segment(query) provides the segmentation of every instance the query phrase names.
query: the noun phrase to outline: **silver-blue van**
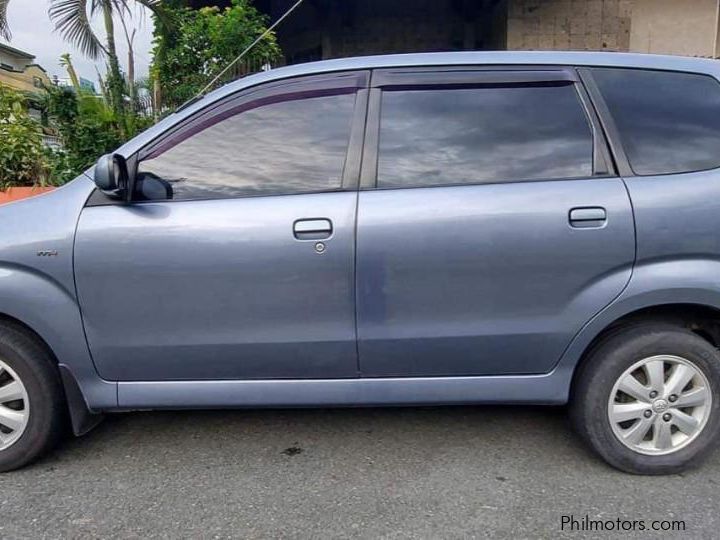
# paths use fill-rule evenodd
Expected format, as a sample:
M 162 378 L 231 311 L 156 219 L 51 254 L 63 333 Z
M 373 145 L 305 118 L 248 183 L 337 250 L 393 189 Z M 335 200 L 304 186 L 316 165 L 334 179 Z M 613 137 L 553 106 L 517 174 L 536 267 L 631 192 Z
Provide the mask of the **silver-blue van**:
M 60 190 L 0 207 L 0 471 L 22 467 L 50 449 L 67 427 L 81 436 L 108 413 L 138 409 L 428 405 L 500 403 L 565 405 L 580 435 L 605 461 L 624 471 L 645 474 L 675 473 L 700 462 L 715 446 L 720 425 L 720 63 L 713 60 L 607 53 L 458 52 L 342 59 L 281 68 L 235 81 L 169 116 Z

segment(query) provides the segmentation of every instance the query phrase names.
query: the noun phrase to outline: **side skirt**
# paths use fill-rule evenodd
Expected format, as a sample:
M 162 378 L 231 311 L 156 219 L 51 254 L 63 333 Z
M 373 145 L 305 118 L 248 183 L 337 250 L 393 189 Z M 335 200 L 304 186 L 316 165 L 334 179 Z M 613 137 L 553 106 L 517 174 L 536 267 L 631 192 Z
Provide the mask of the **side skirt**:
M 567 402 L 572 371 L 559 367 L 554 371 L 544 375 L 445 377 L 334 379 L 312 380 L 256 380 L 129 382 L 118 382 L 118 408 L 123 409 L 233 408 L 246 407 L 332 407 L 477 404 L 484 403 L 509 403 L 562 404 Z

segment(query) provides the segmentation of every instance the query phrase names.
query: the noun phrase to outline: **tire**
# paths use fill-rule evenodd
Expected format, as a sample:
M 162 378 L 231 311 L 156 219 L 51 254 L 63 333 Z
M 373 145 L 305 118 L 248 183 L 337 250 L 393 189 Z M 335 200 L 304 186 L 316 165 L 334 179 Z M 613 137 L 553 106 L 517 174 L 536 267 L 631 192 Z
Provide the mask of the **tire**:
M 679 473 L 700 464 L 714 448 L 720 433 L 720 352 L 709 342 L 685 328 L 666 323 L 650 322 L 613 330 L 588 352 L 574 379 L 570 404 L 570 415 L 575 428 L 586 442 L 609 464 L 628 473 L 650 475 Z M 654 388 L 659 388 L 658 396 L 650 396 Z M 642 383 L 642 387 L 635 386 L 632 380 Z M 689 382 L 677 390 L 690 375 Z M 631 420 L 620 421 L 627 416 L 633 416 Z M 646 435 L 639 439 L 647 427 Z
M 67 416 L 66 403 L 58 369 L 54 358 L 46 346 L 22 327 L 9 323 L 1 323 L 0 328 L 0 367 L 4 368 L 0 374 L 0 472 L 7 472 L 24 466 L 51 450 L 65 431 Z M 17 424 L 18 412 L 25 415 L 24 427 L 13 430 L 2 422 L 8 422 L 8 418 L 14 418 L 13 422 Z M 22 399 L 7 401 L 6 397 L 13 397 L 18 394 L 18 385 L 8 388 L 15 378 L 22 388 Z

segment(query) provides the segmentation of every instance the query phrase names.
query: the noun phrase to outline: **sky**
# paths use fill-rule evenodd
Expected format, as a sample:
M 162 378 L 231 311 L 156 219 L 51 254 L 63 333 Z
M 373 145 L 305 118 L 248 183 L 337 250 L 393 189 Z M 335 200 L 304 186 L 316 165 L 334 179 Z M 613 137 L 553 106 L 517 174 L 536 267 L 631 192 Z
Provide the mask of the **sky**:
M 95 64 L 105 74 L 105 61 L 101 57 L 97 62 L 84 57 L 81 52 L 63 40 L 48 17 L 49 0 L 10 0 L 8 12 L 8 20 L 12 34 L 11 42 L 0 41 L 36 56 L 36 62 L 44 68 L 50 76 L 67 77 L 66 72 L 59 64 L 59 56 L 66 52 L 70 53 L 76 70 L 80 76 L 97 83 Z M 139 6 L 132 10 L 133 19 L 127 21 L 129 32 L 132 27 L 137 28 L 134 44 L 135 51 L 136 79 L 147 75 L 150 58 L 153 24 L 152 18 L 148 12 Z M 115 29 L 118 52 L 122 68 L 126 70 L 127 60 L 127 47 L 122 28 L 118 21 Z M 102 18 L 99 14 L 91 21 L 99 36 L 104 36 Z

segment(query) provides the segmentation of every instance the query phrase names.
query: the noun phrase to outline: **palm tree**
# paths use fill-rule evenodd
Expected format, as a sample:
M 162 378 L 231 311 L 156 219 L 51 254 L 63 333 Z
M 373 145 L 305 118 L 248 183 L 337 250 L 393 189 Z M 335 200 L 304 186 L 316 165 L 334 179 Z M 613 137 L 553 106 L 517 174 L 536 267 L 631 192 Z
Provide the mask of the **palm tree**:
M 119 115 L 123 110 L 123 93 L 124 83 L 120 69 L 115 42 L 114 15 L 122 16 L 130 13 L 131 4 L 136 3 L 145 7 L 152 11 L 161 25 L 169 26 L 167 12 L 162 9 L 162 0 L 50 0 L 49 16 L 63 37 L 91 59 L 106 58 L 108 67 L 107 81 L 112 109 Z M 9 41 L 11 34 L 7 19 L 7 9 L 10 0 L 0 0 L 0 36 Z M 90 21 L 93 15 L 102 14 L 105 32 L 104 44 L 92 29 Z
M 9 0 L 0 0 L 0 36 L 4 39 L 9 41 L 11 36 L 10 30 L 8 25 L 7 16 L 7 11 Z
M 78 94 L 81 89 L 80 83 L 69 53 L 65 53 L 60 56 L 60 65 L 65 68 L 67 72 L 73 87 Z

